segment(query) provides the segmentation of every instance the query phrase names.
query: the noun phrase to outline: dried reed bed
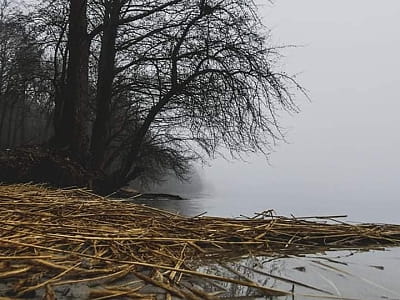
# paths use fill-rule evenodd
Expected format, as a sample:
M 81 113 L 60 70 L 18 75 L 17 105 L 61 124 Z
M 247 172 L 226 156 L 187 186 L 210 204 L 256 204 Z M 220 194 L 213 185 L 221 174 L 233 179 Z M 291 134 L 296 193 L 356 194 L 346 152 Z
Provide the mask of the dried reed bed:
M 268 212 L 262 213 L 253 218 L 232 219 L 213 217 L 188 217 L 124 201 L 102 198 L 82 189 L 56 190 L 37 185 L 16 185 L 0 185 L 0 279 L 7 282 L 8 294 L 15 297 L 27 295 L 36 291 L 42 291 L 44 299 L 55 299 L 55 287 L 85 284 L 92 289 L 88 296 L 97 299 L 158 299 L 156 291 L 162 290 L 164 299 L 172 299 L 172 296 L 185 299 L 217 299 L 216 295 L 207 294 L 195 285 L 188 284 L 191 278 L 202 278 L 206 280 L 221 281 L 249 286 L 257 289 L 265 295 L 286 295 L 291 293 L 261 286 L 252 281 L 221 277 L 195 271 L 199 261 L 235 258 L 245 255 L 262 256 L 278 256 L 336 249 L 400 245 L 400 225 L 381 225 L 369 224 L 351 225 L 336 221 L 288 218 L 275 216 Z M 148 289 L 149 284 L 159 289 Z

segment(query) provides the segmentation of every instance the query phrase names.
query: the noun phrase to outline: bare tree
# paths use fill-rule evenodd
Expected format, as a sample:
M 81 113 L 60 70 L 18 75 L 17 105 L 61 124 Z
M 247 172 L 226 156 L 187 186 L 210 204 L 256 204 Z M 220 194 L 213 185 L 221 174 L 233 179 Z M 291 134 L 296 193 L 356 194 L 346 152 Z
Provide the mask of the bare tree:
M 144 1 L 134 2 L 125 0 L 108 0 L 103 2 L 99 9 L 102 13 L 103 17 L 102 23 L 92 30 L 92 37 L 99 32 L 101 33 L 101 44 L 99 56 L 96 101 L 96 119 L 94 123 L 93 130 L 91 148 L 95 167 L 102 168 L 105 162 L 107 140 L 110 135 L 110 127 L 112 95 L 113 82 L 116 74 L 115 69 L 116 62 L 115 59 L 117 53 L 116 44 L 118 38 L 118 34 L 122 35 L 123 28 L 137 22 L 147 22 L 154 15 L 181 1 L 182 0 L 164 1 L 153 1 L 151 5 L 147 5 Z M 131 35 L 127 38 L 136 38 Z M 94 7 L 97 4 L 93 3 Z
M 148 19 L 148 26 L 140 22 L 127 24 L 120 29 L 122 39 L 118 39 L 115 72 L 130 92 L 130 97 L 135 105 L 139 121 L 119 169 L 114 173 L 113 178 L 119 178 L 123 184 L 137 176 L 137 169 L 147 136 L 156 136 L 157 143 L 171 146 L 182 153 L 191 153 L 191 156 L 215 155 L 220 147 L 227 148 L 233 155 L 245 152 L 259 151 L 267 153 L 275 141 L 282 138 L 277 118 L 277 112 L 282 109 L 293 111 L 297 110 L 291 92 L 292 87 L 302 89 L 291 76 L 273 69 L 279 57 L 278 49 L 267 45 L 269 32 L 263 32 L 263 28 L 257 17 L 255 4 L 250 1 L 222 0 L 220 1 L 201 1 L 196 5 L 189 1 L 182 1 L 174 4 Z
M 90 141 L 91 161 L 86 165 L 104 173 L 106 184 L 102 184 L 112 190 L 144 174 L 155 174 L 161 170 L 170 169 L 183 176 L 192 160 L 217 155 L 220 148 L 227 148 L 233 156 L 258 151 L 267 154 L 275 142 L 282 138 L 278 121 L 278 112 L 282 110 L 297 111 L 291 92 L 294 88 L 302 89 L 292 77 L 277 69 L 280 56 L 279 49 L 270 45 L 269 34 L 257 18 L 257 6 L 253 1 L 235 0 L 158 0 L 150 1 L 108 0 L 102 1 L 88 0 L 72 1 L 56 0 L 44 7 L 50 12 L 38 14 L 52 17 L 41 23 L 48 23 L 43 35 L 49 46 L 48 56 L 52 58 L 54 69 L 56 132 L 59 147 L 68 146 L 77 158 L 86 149 L 87 137 Z M 61 16 L 54 9 L 55 3 L 65 11 Z
M 66 82 L 66 96 L 64 100 L 63 108 L 62 129 L 60 133 L 57 133 L 56 140 L 63 141 L 60 145 L 65 145 L 70 147 L 72 154 L 77 158 L 81 158 L 86 155 L 88 145 L 86 123 L 86 110 L 88 103 L 88 74 L 89 52 L 89 41 L 87 35 L 87 0 L 76 0 L 70 2 L 70 8 L 68 34 L 68 62 Z

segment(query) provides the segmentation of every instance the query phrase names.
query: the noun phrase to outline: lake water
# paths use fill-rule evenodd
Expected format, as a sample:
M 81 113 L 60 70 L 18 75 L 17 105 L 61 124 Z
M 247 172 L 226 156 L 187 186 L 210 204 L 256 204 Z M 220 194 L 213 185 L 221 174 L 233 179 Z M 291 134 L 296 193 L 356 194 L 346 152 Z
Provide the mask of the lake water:
M 271 299 L 297 300 L 314 299 L 358 299 L 362 300 L 391 299 L 400 299 L 399 277 L 400 273 L 400 248 L 392 248 L 385 251 L 356 252 L 352 251 L 337 251 L 296 257 L 275 259 L 265 258 L 252 258 L 224 265 L 216 265 L 202 269 L 208 272 L 225 276 L 234 277 L 239 273 L 263 286 L 288 291 L 293 291 L 294 296 L 276 297 Z M 243 297 L 240 299 L 263 299 L 255 289 L 229 284 L 222 284 L 231 300 L 235 297 Z M 316 289 L 323 290 L 323 292 L 314 290 Z M 292 283 L 287 281 L 296 281 Z
M 273 199 L 269 199 L 265 196 L 250 194 L 245 194 L 237 196 L 215 196 L 208 194 L 187 195 L 183 194 L 184 200 L 139 200 L 138 203 L 142 203 L 185 215 L 194 216 L 201 214 L 212 216 L 234 217 L 245 216 L 252 217 L 256 213 L 262 212 L 268 210 L 274 210 L 276 215 L 289 216 L 293 215 L 297 217 L 308 216 L 329 216 L 334 215 L 347 216 L 346 221 L 360 223 L 387 223 L 396 224 L 399 217 L 398 210 L 393 208 L 393 206 L 386 206 L 383 204 L 379 209 L 372 209 L 368 203 L 352 203 L 351 201 L 325 202 L 312 201 L 304 202 L 277 198 Z
M 275 299 L 295 300 L 316 299 L 361 299 L 365 300 L 382 299 L 392 300 L 400 298 L 400 248 L 389 248 L 365 252 L 359 251 L 338 251 L 314 254 L 298 257 L 273 259 L 267 258 L 251 258 L 232 263 L 228 267 L 263 285 L 288 291 L 293 289 L 295 296 L 281 297 Z M 385 222 L 380 216 L 369 213 L 362 214 L 363 210 L 369 212 L 367 207 L 359 206 L 356 213 L 352 207 L 343 207 L 336 209 L 327 207 L 323 210 L 313 206 L 304 207 L 299 203 L 288 203 L 244 196 L 228 198 L 205 195 L 198 195 L 184 200 L 138 200 L 134 202 L 153 206 L 186 215 L 193 216 L 204 214 L 215 216 L 237 217 L 242 216 L 252 217 L 255 213 L 270 209 L 276 209 L 278 214 L 288 216 L 296 211 L 304 213 L 295 216 L 315 216 L 345 214 L 359 217 L 355 219 L 344 218 L 345 222 Z M 247 299 L 251 300 L 266 299 L 250 288 L 227 284 L 222 286 L 226 291 L 227 299 Z M 235 277 L 236 275 L 220 265 L 211 265 L 202 270 L 212 273 Z M 277 279 L 276 276 L 306 284 L 327 291 L 322 293 L 309 288 Z M 270 274 L 276 277 L 268 276 L 260 273 Z

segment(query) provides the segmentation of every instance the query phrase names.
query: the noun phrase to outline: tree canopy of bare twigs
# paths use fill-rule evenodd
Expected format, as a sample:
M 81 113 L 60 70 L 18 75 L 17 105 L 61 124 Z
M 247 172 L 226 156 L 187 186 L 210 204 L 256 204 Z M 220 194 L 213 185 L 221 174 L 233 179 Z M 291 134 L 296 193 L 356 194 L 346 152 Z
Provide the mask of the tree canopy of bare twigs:
M 294 112 L 298 110 L 294 100 L 294 89 L 303 90 L 293 77 L 279 69 L 280 49 L 271 44 L 269 31 L 260 23 L 255 2 L 246 0 L 143 0 L 139 1 L 121 0 L 82 0 L 69 2 L 64 0 L 43 1 L 30 15 L 33 27 L 41 28 L 38 38 L 46 49 L 43 56 L 53 64 L 55 145 L 64 149 L 69 148 L 74 156 L 105 175 L 108 186 L 113 189 L 139 177 L 150 177 L 154 179 L 165 170 L 174 170 L 179 177 L 187 173 L 191 161 L 215 156 L 226 148 L 234 157 L 249 152 L 260 152 L 268 154 L 277 140 L 282 139 L 278 113 L 283 110 Z

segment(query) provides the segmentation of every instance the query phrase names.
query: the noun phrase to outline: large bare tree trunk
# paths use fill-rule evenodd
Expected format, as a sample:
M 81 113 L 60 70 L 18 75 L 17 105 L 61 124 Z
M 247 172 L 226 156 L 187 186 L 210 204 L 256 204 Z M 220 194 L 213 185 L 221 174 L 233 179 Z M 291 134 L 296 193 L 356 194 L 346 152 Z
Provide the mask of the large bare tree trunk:
M 93 163 L 96 168 L 102 169 L 104 165 L 107 144 L 106 145 L 110 132 L 111 104 L 112 96 L 112 87 L 114 78 L 115 54 L 116 54 L 115 47 L 118 26 L 118 22 L 121 5 L 119 0 L 108 1 L 106 5 L 106 10 L 104 18 L 104 25 L 98 69 L 98 74 L 96 100 L 96 117 L 93 128 L 91 144 L 91 152 L 93 156 Z
M 87 133 L 87 117 L 86 112 L 88 104 L 88 71 L 89 49 L 89 41 L 87 33 L 87 15 L 86 17 L 87 4 L 87 0 L 70 0 L 70 7 L 69 28 L 68 39 L 68 47 L 69 55 L 67 75 L 66 92 L 63 104 L 61 118 L 57 130 L 55 139 L 58 146 L 65 147 L 69 147 L 73 155 L 77 158 L 82 160 L 86 156 L 88 144 Z
M 62 38 L 68 27 L 65 25 L 62 30 L 59 37 L 58 41 L 56 45 L 54 63 L 54 71 L 53 84 L 55 92 L 54 103 L 55 105 L 52 118 L 51 117 L 52 124 L 48 123 L 46 124 L 46 128 L 51 125 L 53 125 L 54 131 L 52 135 L 53 141 L 56 146 L 61 147 L 67 145 L 66 142 L 63 138 L 65 128 L 62 126 L 63 122 L 64 108 L 66 89 L 66 78 L 68 59 L 68 47 L 64 50 L 60 50 L 60 46 Z M 58 63 L 57 54 L 61 53 L 61 70 L 59 73 L 58 67 Z M 48 129 L 46 133 L 50 132 Z

